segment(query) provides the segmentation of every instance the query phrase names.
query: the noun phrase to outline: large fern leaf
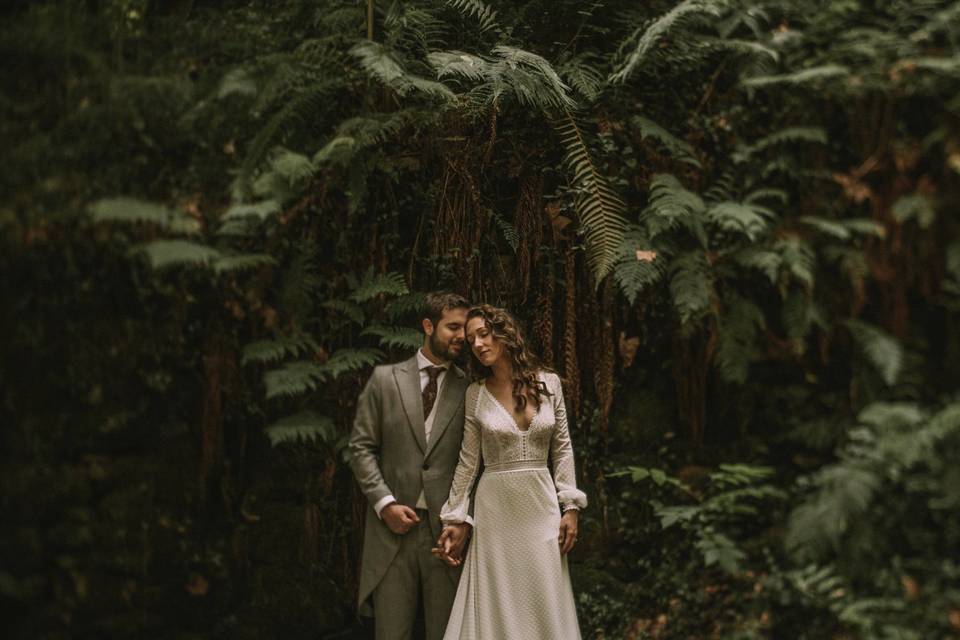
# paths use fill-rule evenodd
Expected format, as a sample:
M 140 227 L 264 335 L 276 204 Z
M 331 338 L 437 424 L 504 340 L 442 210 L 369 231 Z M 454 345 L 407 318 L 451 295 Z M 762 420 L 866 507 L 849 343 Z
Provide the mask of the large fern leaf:
M 183 240 L 156 240 L 141 246 L 140 250 L 146 255 L 153 269 L 161 269 L 187 265 L 200 266 L 206 266 L 221 258 L 220 252 L 209 246 Z
M 699 168 L 701 165 L 692 146 L 688 143 L 676 137 L 654 121 L 642 116 L 634 116 L 630 121 L 639 131 L 641 138 L 653 138 L 662 144 L 670 154 L 678 160 L 692 165 Z
M 729 296 L 725 311 L 719 316 L 719 337 L 716 355 L 716 365 L 722 377 L 729 382 L 740 384 L 746 382 L 749 370 L 749 363 L 754 354 L 761 330 L 765 327 L 766 321 L 762 311 L 750 301 L 740 296 Z
M 904 355 L 902 347 L 896 339 L 878 327 L 859 320 L 849 319 L 845 323 L 868 362 L 875 368 L 887 385 L 894 385 L 902 369 Z
M 493 29 L 499 29 L 496 19 L 496 13 L 491 7 L 481 0 L 444 0 L 445 3 L 453 7 L 462 13 L 477 20 L 480 26 L 481 32 Z
M 317 442 L 330 443 L 336 440 L 336 428 L 334 422 L 329 418 L 311 411 L 305 411 L 277 421 L 265 428 L 265 432 L 273 446 L 277 446 L 281 444 L 297 444 L 307 442 Z
M 200 226 L 197 220 L 159 204 L 128 197 L 101 199 L 91 204 L 88 209 L 95 222 L 115 222 L 133 224 L 151 224 L 172 233 L 194 234 L 200 232 Z
M 350 295 L 350 300 L 359 303 L 369 301 L 381 295 L 400 296 L 407 294 L 408 290 L 403 275 L 395 272 L 380 274 L 375 274 L 371 266 L 365 274 L 358 286 Z
M 284 336 L 273 339 L 257 341 L 244 346 L 241 364 L 245 365 L 253 362 L 263 364 L 277 362 L 290 355 L 299 356 L 319 351 L 320 347 L 311 336 L 305 334 L 297 336 Z
M 681 325 L 690 325 L 700 318 L 709 310 L 712 290 L 712 275 L 703 252 L 698 250 L 694 250 L 680 256 L 670 264 L 670 288 L 674 306 L 681 321 Z
M 706 248 L 707 240 L 703 225 L 703 218 L 707 209 L 700 196 L 686 189 L 675 176 L 668 174 L 656 174 L 651 182 L 648 205 L 640 215 L 640 219 L 652 240 L 663 233 L 679 228 L 685 228 L 696 238 L 702 247 Z
M 660 281 L 666 273 L 666 260 L 650 249 L 651 245 L 646 236 L 638 227 L 634 226 L 625 235 L 617 256 L 617 260 L 613 270 L 613 275 L 618 286 L 631 304 L 635 302 L 640 293 Z
M 587 259 L 595 279 L 599 283 L 614 266 L 626 228 L 625 212 L 626 206 L 592 158 L 582 130 L 572 115 L 568 113 L 559 125 L 558 129 L 565 152 L 567 166 L 573 175 L 572 181 L 575 191 L 575 206 L 587 244 Z
M 672 29 L 683 24 L 693 17 L 706 15 L 716 17 L 720 17 L 722 3 L 716 0 L 683 0 L 672 9 L 647 25 L 634 31 L 630 39 L 636 39 L 636 44 L 623 63 L 610 77 L 610 82 L 625 82 L 645 61 L 649 52 L 665 38 Z
M 424 339 L 423 334 L 419 331 L 412 329 L 401 327 L 395 327 L 380 325 L 372 325 L 362 330 L 361 335 L 371 335 L 378 336 L 381 347 L 393 347 L 404 350 L 414 350 L 422 346 Z

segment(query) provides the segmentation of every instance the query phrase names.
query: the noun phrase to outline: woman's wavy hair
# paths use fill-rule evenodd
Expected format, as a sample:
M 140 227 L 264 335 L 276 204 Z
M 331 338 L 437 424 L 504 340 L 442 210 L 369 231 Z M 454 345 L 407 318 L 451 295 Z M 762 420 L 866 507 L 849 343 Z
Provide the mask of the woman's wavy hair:
M 512 366 L 513 385 L 512 392 L 516 402 L 516 411 L 521 412 L 525 411 L 528 400 L 532 400 L 539 411 L 542 397 L 547 397 L 551 394 L 537 375 L 541 368 L 538 358 L 526 346 L 519 325 L 510 313 L 504 309 L 486 304 L 472 306 L 468 311 L 466 318 L 467 324 L 473 318 L 482 318 L 487 329 L 491 331 L 495 339 L 503 344 Z M 492 370 L 479 362 L 468 343 L 469 370 L 475 378 L 486 378 L 492 375 Z

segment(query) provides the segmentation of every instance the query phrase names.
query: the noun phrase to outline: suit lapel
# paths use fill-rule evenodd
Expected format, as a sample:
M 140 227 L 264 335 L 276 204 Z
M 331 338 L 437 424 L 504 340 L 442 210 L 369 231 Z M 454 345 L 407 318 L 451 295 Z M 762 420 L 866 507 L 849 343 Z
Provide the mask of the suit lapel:
M 464 374 L 455 366 L 451 365 L 448 371 L 438 399 L 431 431 L 431 435 L 424 457 L 428 457 L 457 412 L 463 404 L 464 398 L 464 391 L 463 384 Z
M 394 375 L 400 395 L 401 400 L 409 425 L 419 447 L 422 453 L 426 450 L 426 442 L 422 400 L 420 385 L 420 374 L 415 357 L 395 366 Z

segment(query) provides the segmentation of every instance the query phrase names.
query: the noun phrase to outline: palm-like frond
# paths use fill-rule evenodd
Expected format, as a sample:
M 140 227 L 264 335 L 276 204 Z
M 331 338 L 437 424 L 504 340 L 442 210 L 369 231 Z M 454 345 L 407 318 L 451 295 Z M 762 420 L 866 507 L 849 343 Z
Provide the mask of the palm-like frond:
M 264 364 L 277 362 L 289 356 L 299 356 L 317 352 L 320 348 L 312 336 L 304 334 L 295 336 L 282 336 L 274 339 L 257 341 L 244 346 L 241 364 L 257 363 Z
M 878 327 L 859 320 L 851 319 L 844 322 L 867 360 L 877 371 L 887 385 L 894 385 L 902 369 L 904 355 L 902 347 L 897 340 Z
M 641 138 L 652 138 L 658 141 L 674 157 L 678 160 L 692 165 L 699 168 L 701 165 L 692 146 L 688 143 L 676 137 L 654 121 L 642 116 L 634 116 L 630 121 L 639 131 Z
M 668 174 L 656 174 L 651 182 L 649 203 L 640 215 L 640 219 L 652 240 L 663 233 L 679 228 L 685 228 L 694 236 L 703 247 L 707 246 L 706 234 L 703 228 L 703 217 L 707 209 L 700 196 L 686 189 L 675 176 Z
M 141 246 L 139 249 L 146 255 L 153 269 L 161 269 L 187 265 L 202 266 L 209 265 L 221 257 L 220 252 L 210 246 L 182 240 L 156 240 Z
M 743 234 L 751 241 L 758 239 L 769 228 L 769 221 L 776 217 L 774 212 L 768 208 L 761 205 L 726 201 L 711 206 L 706 213 L 707 219 L 713 224 L 724 231 Z
M 311 411 L 305 411 L 277 421 L 265 428 L 265 432 L 273 446 L 277 446 L 281 444 L 296 444 L 319 441 L 325 443 L 330 443 L 336 440 L 336 428 L 334 422 L 329 418 Z
M 394 347 L 403 350 L 413 350 L 418 348 L 424 344 L 424 336 L 420 331 L 403 327 L 399 327 L 379 325 L 371 325 L 363 330 L 360 335 L 364 336 L 369 335 L 378 336 L 381 347 Z
M 711 293 L 713 288 L 711 271 L 703 252 L 699 250 L 694 250 L 680 256 L 670 264 L 670 289 L 674 307 L 678 314 L 682 325 L 690 325 L 703 316 L 710 309 Z
M 784 84 L 795 86 L 819 82 L 841 76 L 848 75 L 850 71 L 846 66 L 834 64 L 825 64 L 794 72 L 783 74 L 748 78 L 743 81 L 744 85 L 751 88 L 764 88 Z
M 364 275 L 357 287 L 349 296 L 350 300 L 360 303 L 369 301 L 381 295 L 400 296 L 407 294 L 408 290 L 403 275 L 395 272 L 380 274 L 374 274 L 372 266 Z
M 635 302 L 639 294 L 644 290 L 654 285 L 662 279 L 666 273 L 666 260 L 651 249 L 651 244 L 641 230 L 634 225 L 625 235 L 617 256 L 613 271 L 614 278 L 618 286 L 631 304 Z
M 636 39 L 636 43 L 624 62 L 610 77 L 610 82 L 625 82 L 633 72 L 643 64 L 649 52 L 673 29 L 687 22 L 692 18 L 706 16 L 718 17 L 722 14 L 723 0 L 684 0 L 672 9 L 649 24 L 635 30 L 628 41 Z
M 94 221 L 133 224 L 150 224 L 171 233 L 178 233 L 191 234 L 198 233 L 200 229 L 199 223 L 194 219 L 180 212 L 172 210 L 162 205 L 138 199 L 125 197 L 102 199 L 92 203 L 87 209 Z
M 356 349 L 346 348 L 335 351 L 324 364 L 309 362 L 295 362 L 286 364 L 282 368 L 265 372 L 264 379 L 267 398 L 286 396 L 296 396 L 318 388 L 320 384 L 336 379 L 348 373 L 357 372 L 372 366 L 382 359 L 384 353 L 377 349 Z
M 625 212 L 626 206 L 594 161 L 580 127 L 572 115 L 567 113 L 566 118 L 559 123 L 558 129 L 565 152 L 566 163 L 573 176 L 572 182 L 575 192 L 575 206 L 587 244 L 587 259 L 598 284 L 612 269 L 626 229 Z
M 462 13 L 478 21 L 482 32 L 492 29 L 500 29 L 496 21 L 496 11 L 481 0 L 443 0 L 447 5 L 451 6 Z
M 395 91 L 402 97 L 418 92 L 445 102 L 453 101 L 455 96 L 451 90 L 440 82 L 426 79 L 407 72 L 391 52 L 378 42 L 364 41 L 353 46 L 350 50 L 351 55 L 357 59 L 362 67 L 367 73 Z

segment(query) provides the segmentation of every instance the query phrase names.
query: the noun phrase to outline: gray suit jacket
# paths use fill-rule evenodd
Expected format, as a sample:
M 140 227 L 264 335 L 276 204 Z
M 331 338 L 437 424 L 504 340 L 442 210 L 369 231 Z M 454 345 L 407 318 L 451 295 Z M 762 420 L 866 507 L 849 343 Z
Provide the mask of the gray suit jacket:
M 440 509 L 447 499 L 458 459 L 462 440 L 464 419 L 464 396 L 468 382 L 463 372 L 453 365 L 445 375 L 436 405 L 430 441 L 426 441 L 418 364 L 416 356 L 403 362 L 376 367 L 359 398 L 349 445 L 351 469 L 368 501 L 366 517 L 359 592 L 361 612 L 369 612 L 365 602 L 382 578 L 397 552 L 402 536 L 392 533 L 371 508 L 379 500 L 391 493 L 400 504 L 414 507 L 422 488 L 430 515 L 430 524 L 435 538 L 439 536 L 442 527 L 439 518 Z M 456 589 L 461 568 L 449 568 L 452 588 Z

